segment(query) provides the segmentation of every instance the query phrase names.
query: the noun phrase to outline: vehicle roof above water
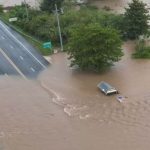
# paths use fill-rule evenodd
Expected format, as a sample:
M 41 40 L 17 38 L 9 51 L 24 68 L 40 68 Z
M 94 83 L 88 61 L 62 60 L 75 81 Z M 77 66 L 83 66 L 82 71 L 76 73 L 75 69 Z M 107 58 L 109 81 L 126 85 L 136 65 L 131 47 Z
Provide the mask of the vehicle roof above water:
M 114 89 L 114 87 L 113 87 L 109 84 L 103 81 L 99 83 L 98 86 L 99 88 L 108 89 Z

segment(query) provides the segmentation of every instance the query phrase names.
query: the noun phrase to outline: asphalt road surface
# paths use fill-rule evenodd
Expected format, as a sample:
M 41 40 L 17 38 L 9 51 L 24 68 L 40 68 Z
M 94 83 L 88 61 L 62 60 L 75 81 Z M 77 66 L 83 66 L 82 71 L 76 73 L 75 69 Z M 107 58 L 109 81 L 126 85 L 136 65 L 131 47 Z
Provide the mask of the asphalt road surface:
M 46 60 L 44 58 L 40 53 L 38 53 L 36 49 L 31 45 L 20 35 L 6 25 L 1 21 L 0 22 L 0 74 L 13 75 L 20 75 L 24 77 L 30 78 L 34 78 L 38 76 L 40 72 L 47 68 L 47 67 L 49 64 L 50 63 Z

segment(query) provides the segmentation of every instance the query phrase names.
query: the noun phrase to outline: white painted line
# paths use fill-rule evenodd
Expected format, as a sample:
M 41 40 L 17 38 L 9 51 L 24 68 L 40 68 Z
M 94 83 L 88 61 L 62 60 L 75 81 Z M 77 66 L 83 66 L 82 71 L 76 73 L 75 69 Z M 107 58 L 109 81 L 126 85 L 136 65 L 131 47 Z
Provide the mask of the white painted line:
M 30 69 L 34 72 L 35 72 L 35 69 L 31 67 Z
M 46 68 L 46 66 L 37 59 L 25 46 L 12 34 L 7 28 L 6 26 L 5 28 L 5 24 L 4 26 L 0 21 L 0 25 L 4 28 L 5 32 L 6 30 L 8 34 L 9 33 L 11 37 L 17 41 L 30 55 L 44 68 Z
M 24 59 L 21 55 L 20 58 L 21 60 L 25 60 Z
M 6 38 L 3 36 L 0 37 L 4 40 Z
M 13 62 L 1 48 L 0 47 L 0 51 L 2 54 L 9 62 L 20 75 L 25 79 L 27 78 L 25 76 L 20 70 Z
M 11 49 L 15 49 L 14 48 L 11 44 L 10 47 Z

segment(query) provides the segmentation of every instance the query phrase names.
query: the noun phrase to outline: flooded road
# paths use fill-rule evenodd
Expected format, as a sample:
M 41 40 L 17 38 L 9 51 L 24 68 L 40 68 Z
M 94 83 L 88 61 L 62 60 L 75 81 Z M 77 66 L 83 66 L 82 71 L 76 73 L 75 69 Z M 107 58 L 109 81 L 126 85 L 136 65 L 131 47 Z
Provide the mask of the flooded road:
M 116 63 L 110 70 L 102 74 L 88 73 L 78 71 L 68 66 L 69 62 L 65 53 L 60 53 L 52 55 L 52 60 L 53 64 L 44 72 L 39 76 L 38 81 L 25 81 L 16 77 L 0 77 L 0 149 L 5 150 L 39 150 L 44 149 L 49 150 L 98 150 L 102 149 L 107 150 L 114 150 L 118 149 L 125 150 L 148 150 L 150 146 L 149 140 L 150 138 L 150 120 L 149 116 L 150 112 L 150 80 L 149 76 L 150 72 L 150 60 L 137 60 L 131 59 L 131 54 L 133 51 L 134 44 L 128 41 L 123 47 L 125 55 L 120 62 Z M 125 101 L 121 103 L 116 100 L 116 95 L 112 96 L 104 96 L 96 87 L 97 83 L 103 80 L 107 81 L 119 89 L 120 93 L 126 97 Z

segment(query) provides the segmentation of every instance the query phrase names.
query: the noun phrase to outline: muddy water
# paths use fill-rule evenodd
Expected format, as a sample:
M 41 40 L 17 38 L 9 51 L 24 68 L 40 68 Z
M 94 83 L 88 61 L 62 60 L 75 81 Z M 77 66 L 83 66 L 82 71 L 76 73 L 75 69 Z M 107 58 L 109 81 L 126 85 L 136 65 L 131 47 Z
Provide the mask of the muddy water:
M 86 73 L 80 72 L 73 68 L 69 68 L 66 54 L 61 53 L 57 54 L 52 57 L 53 65 L 38 79 L 43 83 L 45 88 L 49 94 L 53 93 L 51 101 L 55 104 L 62 110 L 62 114 L 65 114 L 70 123 L 72 132 L 71 130 L 72 135 L 67 135 L 67 138 L 71 139 L 72 143 L 67 145 L 72 149 L 84 149 L 88 150 L 93 149 L 120 149 L 125 150 L 142 149 L 146 150 L 150 146 L 149 142 L 150 134 L 150 121 L 149 117 L 150 109 L 150 84 L 150 80 L 149 76 L 150 72 L 150 60 L 135 60 L 131 59 L 131 53 L 133 52 L 134 44 L 128 41 L 123 47 L 125 55 L 122 60 L 118 63 L 110 70 L 102 74 Z M 107 97 L 100 93 L 96 87 L 97 82 L 104 80 L 110 83 L 119 89 L 121 95 L 126 97 L 124 102 L 120 103 L 116 100 L 116 96 Z M 61 130 L 68 131 L 67 127 Z M 74 148 L 74 145 L 78 146 Z M 56 146 L 57 150 L 59 147 Z M 72 137 L 74 141 L 72 141 Z
M 150 128 L 150 121 L 149 117 L 150 111 L 150 80 L 149 76 L 150 72 L 150 60 L 134 60 L 130 57 L 134 47 L 134 43 L 128 42 L 123 47 L 125 55 L 120 62 L 116 63 L 114 67 L 108 71 L 102 74 L 88 73 L 84 73 L 68 66 L 69 62 L 65 53 L 54 54 L 52 57 L 53 64 L 44 72 L 40 75 L 37 81 L 25 81 L 16 77 L 0 77 L 0 150 L 39 150 L 44 149 L 49 150 L 98 150 L 102 149 L 107 150 L 114 150 L 118 149 L 125 150 L 149 150 Z M 115 95 L 113 96 L 104 96 L 96 87 L 97 83 L 102 80 L 104 80 L 110 83 L 119 89 L 120 93 L 126 97 L 123 103 L 118 102 Z
M 102 149 L 107 150 L 114 150 L 118 149 L 125 150 L 149 150 L 150 128 L 150 120 L 149 116 L 150 112 L 150 80 L 149 76 L 150 72 L 150 60 L 135 60 L 131 59 L 131 53 L 133 52 L 134 44 L 128 41 L 123 47 L 125 55 L 120 62 L 116 63 L 114 67 L 108 71 L 102 74 L 88 73 L 84 73 L 68 66 L 69 62 L 65 53 L 54 54 L 52 58 L 53 64 L 44 72 L 39 76 L 38 81 L 27 81 L 14 77 L 0 77 L 0 149 L 5 150 L 39 150 L 44 149 L 49 150 L 98 150 Z M 115 95 L 113 96 L 104 96 L 96 87 L 97 83 L 102 80 L 105 80 L 118 88 L 121 94 L 126 97 L 123 103 L 118 102 Z

